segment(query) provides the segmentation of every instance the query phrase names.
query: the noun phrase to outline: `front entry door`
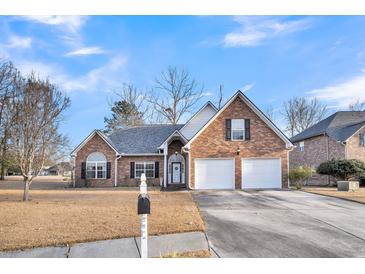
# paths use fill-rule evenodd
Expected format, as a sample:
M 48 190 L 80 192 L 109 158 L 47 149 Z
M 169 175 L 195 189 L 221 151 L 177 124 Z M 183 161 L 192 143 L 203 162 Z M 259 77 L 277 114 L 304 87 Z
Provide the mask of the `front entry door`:
M 171 180 L 173 184 L 180 184 L 181 182 L 181 163 L 174 162 L 176 163 L 172 163 L 172 180 Z

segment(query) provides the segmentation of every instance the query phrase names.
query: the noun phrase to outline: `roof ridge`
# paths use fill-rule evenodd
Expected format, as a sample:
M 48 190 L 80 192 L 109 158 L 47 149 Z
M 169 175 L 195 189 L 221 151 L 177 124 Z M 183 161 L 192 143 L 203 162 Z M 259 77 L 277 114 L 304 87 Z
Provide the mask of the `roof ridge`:
M 136 128 L 148 127 L 161 126 L 180 126 L 184 125 L 184 123 L 174 124 L 166 124 L 160 123 L 162 124 L 146 124 L 140 125 L 130 126 L 123 128 L 119 128 L 112 131 L 113 132 L 122 130 L 126 130 Z
M 338 126 L 330 127 L 328 128 L 333 129 L 343 128 L 350 127 L 364 123 L 365 123 L 365 119 L 364 121 L 352 123 L 351 124 L 347 124 L 340 126 L 342 125 Z

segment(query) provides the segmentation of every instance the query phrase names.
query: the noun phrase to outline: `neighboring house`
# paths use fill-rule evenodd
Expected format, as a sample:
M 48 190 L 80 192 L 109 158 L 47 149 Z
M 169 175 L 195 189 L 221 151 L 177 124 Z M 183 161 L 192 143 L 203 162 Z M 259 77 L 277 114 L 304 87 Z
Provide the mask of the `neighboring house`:
M 98 130 L 93 131 L 72 153 L 75 163 L 74 185 L 78 187 L 87 185 L 92 186 L 138 186 L 142 172 L 146 174 L 148 184 L 165 187 L 173 185 L 194 189 L 230 189 L 253 188 L 288 188 L 288 155 L 292 145 L 288 138 L 239 90 L 219 111 L 210 101 L 206 104 L 184 124 L 145 125 L 116 130 L 107 136 Z
M 49 175 L 64 176 L 68 177 L 71 176 L 72 168 L 71 164 L 68 162 L 61 162 L 59 163 L 47 168 L 44 175 Z
M 295 147 L 290 153 L 290 167 L 308 166 L 314 169 L 322 162 L 332 159 L 357 159 L 365 161 L 365 111 L 339 111 L 293 137 L 291 140 Z M 329 184 L 331 179 L 327 176 L 320 176 L 315 173 L 310 183 L 315 184 Z

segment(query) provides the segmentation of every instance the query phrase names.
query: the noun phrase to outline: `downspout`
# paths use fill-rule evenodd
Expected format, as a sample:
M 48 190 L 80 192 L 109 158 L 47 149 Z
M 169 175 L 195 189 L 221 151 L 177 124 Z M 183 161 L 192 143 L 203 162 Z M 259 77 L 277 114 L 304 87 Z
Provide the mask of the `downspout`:
M 115 169 L 114 174 L 115 172 L 114 176 L 115 175 L 114 183 L 114 187 L 117 187 L 117 173 L 118 169 L 117 168 L 118 164 L 117 166 L 118 161 L 121 157 L 123 155 L 118 155 L 117 153 L 115 160 Z
M 75 180 L 75 176 L 76 160 L 76 155 L 71 155 L 72 159 L 73 159 L 72 172 L 72 185 L 74 189 L 76 186 Z
M 345 146 L 345 159 L 348 159 L 348 154 L 347 156 L 348 151 L 347 148 L 346 141 L 342 141 L 341 144 Z
M 290 166 L 289 162 L 290 164 L 290 153 L 289 155 L 290 151 L 292 151 L 294 147 L 295 146 L 290 146 L 292 147 L 287 148 L 287 164 L 288 178 L 287 177 L 288 184 L 288 188 L 289 190 L 291 186 L 290 185 L 289 174 Z
M 326 158 L 328 162 L 329 158 L 329 137 L 327 136 L 326 140 L 327 138 L 327 153 Z M 326 136 L 326 134 L 323 135 Z
M 163 187 L 166 188 L 167 186 L 167 172 L 168 166 L 167 159 L 168 151 L 168 147 L 167 142 L 164 146 L 164 174 Z
M 326 158 L 328 162 L 329 160 L 329 136 L 327 136 L 327 145 L 326 150 L 327 148 Z M 331 176 L 327 175 L 327 179 L 328 180 L 327 182 L 329 186 L 331 182 L 330 181 L 330 177 Z M 326 137 L 326 135 L 324 132 L 324 136 Z

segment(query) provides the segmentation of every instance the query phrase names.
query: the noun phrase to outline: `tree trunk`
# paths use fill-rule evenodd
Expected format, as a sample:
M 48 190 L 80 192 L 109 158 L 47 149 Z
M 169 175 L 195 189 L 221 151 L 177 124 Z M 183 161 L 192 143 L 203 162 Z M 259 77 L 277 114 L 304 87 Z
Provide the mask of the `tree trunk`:
M 7 138 L 3 137 L 4 138 L 2 142 L 2 146 L 1 161 L 0 180 L 5 180 L 5 165 L 6 159 L 5 161 L 6 153 L 6 139 Z
M 0 180 L 5 180 L 5 166 L 3 162 L 1 164 L 0 176 Z
M 30 184 L 29 179 L 24 179 L 24 190 L 23 197 L 23 201 L 28 201 L 29 199 L 29 190 Z

